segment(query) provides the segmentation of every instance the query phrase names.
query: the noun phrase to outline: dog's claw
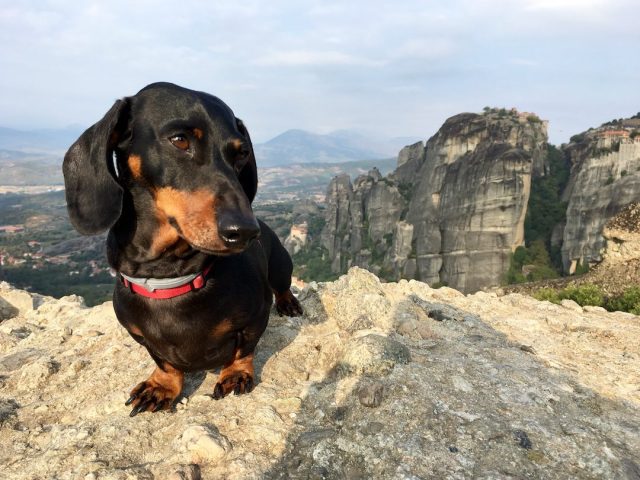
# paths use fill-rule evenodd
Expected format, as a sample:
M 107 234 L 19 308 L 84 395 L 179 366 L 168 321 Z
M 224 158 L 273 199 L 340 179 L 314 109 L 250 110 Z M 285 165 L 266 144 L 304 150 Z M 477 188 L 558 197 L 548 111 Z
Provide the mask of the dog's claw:
M 224 396 L 222 387 L 220 383 L 217 383 L 214 388 L 213 397 L 216 400 L 222 399 Z
M 292 317 L 299 316 L 303 314 L 303 309 L 296 297 L 292 294 L 290 290 L 288 290 L 282 294 L 276 294 L 276 310 L 279 316 L 285 315 Z
M 139 384 L 131 391 L 129 399 L 125 403 L 126 406 L 132 405 L 133 407 L 129 415 L 133 417 L 143 412 L 148 411 L 153 413 L 161 410 L 170 408 L 173 402 L 180 392 L 175 389 L 172 390 L 165 386 L 149 380 Z
M 244 392 L 246 393 L 250 393 L 253 389 L 255 385 L 252 377 L 250 377 L 246 380 L 245 385 Z
M 242 372 L 231 375 L 216 383 L 212 397 L 216 400 L 222 399 L 223 398 L 231 393 L 235 395 L 248 394 L 253 390 L 255 384 L 253 378 L 249 375 Z
M 134 417 L 138 414 L 146 410 L 147 406 L 148 406 L 148 402 L 143 402 L 134 407 L 130 413 L 130 417 Z

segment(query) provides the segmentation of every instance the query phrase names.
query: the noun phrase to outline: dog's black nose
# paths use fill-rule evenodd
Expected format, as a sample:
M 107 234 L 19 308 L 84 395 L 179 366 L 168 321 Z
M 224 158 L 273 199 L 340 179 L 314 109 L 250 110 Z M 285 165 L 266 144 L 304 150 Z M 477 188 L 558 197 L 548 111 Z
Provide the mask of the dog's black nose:
M 218 232 L 225 245 L 230 248 L 244 248 L 253 240 L 257 238 L 260 234 L 260 228 L 255 218 L 234 216 L 232 215 L 222 215 L 218 220 Z

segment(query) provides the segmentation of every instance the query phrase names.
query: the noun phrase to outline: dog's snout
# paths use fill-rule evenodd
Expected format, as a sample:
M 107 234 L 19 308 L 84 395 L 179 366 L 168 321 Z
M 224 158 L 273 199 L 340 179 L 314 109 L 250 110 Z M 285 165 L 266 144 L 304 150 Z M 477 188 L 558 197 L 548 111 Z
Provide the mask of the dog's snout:
M 229 215 L 223 215 L 218 222 L 218 232 L 225 245 L 230 248 L 245 248 L 250 242 L 258 237 L 260 233 L 260 228 L 255 218 L 241 217 Z

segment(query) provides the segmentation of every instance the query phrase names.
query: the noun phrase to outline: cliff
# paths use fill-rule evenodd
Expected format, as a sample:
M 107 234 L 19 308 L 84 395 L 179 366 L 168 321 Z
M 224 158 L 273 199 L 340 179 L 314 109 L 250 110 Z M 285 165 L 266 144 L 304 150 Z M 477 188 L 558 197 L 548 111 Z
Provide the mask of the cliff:
M 352 265 L 362 266 L 370 269 L 387 279 L 416 278 L 427 282 L 445 284 L 465 292 L 472 292 L 485 287 L 500 284 L 509 265 L 510 253 L 524 242 L 524 222 L 532 175 L 545 175 L 546 124 L 533 115 L 509 111 L 488 110 L 482 115 L 468 113 L 452 116 L 426 144 L 418 143 L 405 148 L 399 153 L 397 170 L 385 178 L 375 170 L 356 179 L 352 184 L 347 176 L 337 176 L 328 187 L 325 229 L 322 233 L 322 246 L 328 250 L 334 272 L 342 272 Z
M 571 162 L 571 175 L 563 197 L 568 203 L 566 224 L 563 229 L 562 244 L 562 258 L 565 271 L 572 274 L 578 265 L 592 265 L 601 261 L 605 240 L 603 232 L 606 223 L 617 213 L 630 203 L 640 201 L 640 117 L 612 122 L 572 137 L 572 142 L 563 147 Z
M 259 382 L 252 394 L 215 401 L 211 397 L 216 375 L 191 374 L 175 411 L 129 417 L 124 402 L 130 389 L 153 368 L 146 352 L 118 326 L 110 303 L 87 309 L 78 297 L 55 299 L 27 294 L 1 285 L 7 319 L 0 323 L 0 453 L 4 479 L 169 479 L 446 478 L 632 479 L 640 473 L 640 359 L 637 348 L 640 326 L 639 317 L 565 302 L 562 307 L 515 294 L 500 297 L 482 292 L 466 296 L 450 288 L 432 289 L 420 282 L 381 283 L 374 275 L 356 267 L 336 282 L 308 286 L 300 295 L 306 314 L 296 319 L 273 316 L 255 355 Z
M 605 247 L 601 252 L 602 260 L 585 275 L 574 277 L 567 277 L 575 284 L 581 284 L 588 283 L 598 285 L 607 295 L 618 295 L 631 286 L 640 286 L 640 205 L 633 203 L 624 208 L 607 222 L 602 231 L 605 242 Z

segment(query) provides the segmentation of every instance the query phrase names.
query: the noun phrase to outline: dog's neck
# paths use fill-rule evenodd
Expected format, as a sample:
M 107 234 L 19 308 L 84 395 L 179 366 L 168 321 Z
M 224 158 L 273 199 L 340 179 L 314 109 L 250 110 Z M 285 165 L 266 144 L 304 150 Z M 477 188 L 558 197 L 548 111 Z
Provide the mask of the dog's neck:
M 121 217 L 111 229 L 107 239 L 107 255 L 109 263 L 115 270 L 128 276 L 163 278 L 180 276 L 202 271 L 207 264 L 211 262 L 211 256 L 193 249 L 185 240 L 180 237 L 177 230 L 172 226 L 167 218 L 155 209 L 151 194 L 142 191 L 132 194 L 125 190 Z

